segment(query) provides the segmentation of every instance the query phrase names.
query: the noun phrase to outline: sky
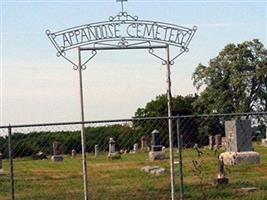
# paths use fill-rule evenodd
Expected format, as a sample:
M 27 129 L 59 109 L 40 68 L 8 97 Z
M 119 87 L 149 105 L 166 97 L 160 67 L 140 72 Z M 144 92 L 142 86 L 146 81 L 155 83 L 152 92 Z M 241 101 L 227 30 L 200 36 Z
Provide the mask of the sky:
M 74 70 L 72 65 L 61 58 L 57 57 L 55 50 L 45 34 L 45 30 L 58 31 L 75 26 L 108 20 L 109 16 L 115 16 L 120 10 L 120 5 L 115 0 L 81 1 L 29 1 L 18 1 L 1 0 L 1 57 L 0 80 L 1 91 L 0 96 L 0 125 L 31 123 L 80 121 L 80 110 L 78 72 Z M 192 74 L 199 63 L 207 65 L 210 59 L 216 57 L 226 44 L 233 43 L 239 43 L 257 38 L 267 47 L 267 1 L 200 1 L 156 0 L 150 1 L 142 0 L 129 0 L 125 5 L 125 10 L 132 15 L 137 15 L 139 19 L 166 22 L 192 28 L 195 24 L 198 29 L 189 46 L 189 52 L 182 54 L 171 68 L 172 90 L 173 95 L 184 95 L 193 94 L 198 92 L 193 85 Z M 85 120 L 131 118 L 138 107 L 144 107 L 147 102 L 153 99 L 158 95 L 166 93 L 166 67 L 161 65 L 161 61 L 152 56 L 146 50 L 128 50 L 124 51 L 106 51 L 98 52 L 95 58 L 87 64 L 87 69 L 83 71 L 83 75 L 85 114 Z M 175 54 L 177 50 L 172 49 L 170 53 Z

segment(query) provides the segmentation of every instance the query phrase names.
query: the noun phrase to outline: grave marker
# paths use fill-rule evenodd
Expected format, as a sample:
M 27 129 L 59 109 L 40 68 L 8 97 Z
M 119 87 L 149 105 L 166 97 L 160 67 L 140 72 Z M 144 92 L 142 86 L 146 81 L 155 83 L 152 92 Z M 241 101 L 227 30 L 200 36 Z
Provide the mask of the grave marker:
M 158 130 L 153 130 L 151 134 L 151 151 L 149 153 L 149 159 L 150 161 L 159 160 L 163 160 L 164 158 L 163 146 L 161 144 L 160 134 Z
M 135 154 L 138 150 L 138 143 L 135 143 L 133 146 L 133 151 Z
M 251 132 L 252 132 L 251 128 L 251 124 L 250 120 L 234 120 L 230 121 L 226 121 L 225 123 L 225 127 L 226 135 L 229 145 L 227 147 L 227 151 L 236 152 L 252 151 L 252 139 Z
M 148 140 L 146 136 L 142 136 L 141 139 L 141 151 L 147 151 L 148 149 Z
M 58 142 L 53 142 L 53 156 L 51 158 L 52 161 L 55 162 L 62 162 L 63 160 L 63 156 L 60 154 L 62 153 L 60 147 L 60 143 Z
M 94 147 L 95 158 L 96 157 L 98 157 L 99 151 L 99 146 L 96 144 Z
M 72 158 L 75 158 L 77 154 L 76 150 L 74 149 L 73 148 L 71 152 Z
M 233 120 L 231 121 L 226 121 L 225 123 L 226 141 L 227 143 L 226 148 L 226 152 L 225 152 L 219 155 L 220 159 L 222 159 L 224 164 L 227 165 L 235 165 L 241 163 L 245 163 L 256 164 L 260 162 L 260 156 L 258 152 L 252 151 L 252 133 L 251 124 L 250 120 Z
M 115 140 L 112 138 L 110 138 L 109 141 L 109 149 L 108 158 L 113 160 L 114 159 L 120 159 L 121 157 L 119 153 L 115 151 Z

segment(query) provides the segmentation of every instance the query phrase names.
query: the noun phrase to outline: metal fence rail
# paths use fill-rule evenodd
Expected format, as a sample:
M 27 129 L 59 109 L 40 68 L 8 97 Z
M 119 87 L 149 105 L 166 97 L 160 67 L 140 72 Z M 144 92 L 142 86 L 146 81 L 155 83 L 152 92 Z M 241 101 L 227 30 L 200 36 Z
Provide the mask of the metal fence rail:
M 3 173 L 0 177 L 1 200 L 13 199 L 70 199 L 75 200 L 88 198 L 93 200 L 100 199 L 169 199 L 174 195 L 176 199 L 238 199 L 248 197 L 252 199 L 259 199 L 264 196 L 263 190 L 267 190 L 266 179 L 262 174 L 267 167 L 267 147 L 263 147 L 259 141 L 263 138 L 266 127 L 267 113 L 248 113 L 178 116 L 169 118 L 165 117 L 138 118 L 126 119 L 77 122 L 13 125 L 0 127 L 0 151 L 3 155 Z M 223 165 L 225 178 L 229 178 L 229 186 L 213 184 L 220 172 L 219 155 L 227 150 L 227 142 L 222 145 L 221 139 L 226 140 L 225 122 L 232 120 L 249 120 L 251 124 L 251 129 L 247 130 L 249 126 L 244 126 L 244 133 L 248 132 L 252 133 L 253 146 L 251 150 L 260 153 L 260 164 L 242 164 L 234 166 Z M 84 196 L 83 160 L 80 127 L 82 123 L 85 128 L 85 137 L 86 157 L 88 172 L 88 197 Z M 258 189 L 251 195 L 236 192 L 243 187 L 254 187 Z M 173 136 L 171 146 L 169 138 L 168 120 L 171 120 Z M 174 152 L 174 169 L 171 171 L 170 154 L 170 146 Z M 175 194 L 171 194 L 171 173 L 173 173 L 174 179 Z M 209 139 L 216 136 L 221 140 L 211 144 Z M 152 167 L 158 167 L 155 171 Z

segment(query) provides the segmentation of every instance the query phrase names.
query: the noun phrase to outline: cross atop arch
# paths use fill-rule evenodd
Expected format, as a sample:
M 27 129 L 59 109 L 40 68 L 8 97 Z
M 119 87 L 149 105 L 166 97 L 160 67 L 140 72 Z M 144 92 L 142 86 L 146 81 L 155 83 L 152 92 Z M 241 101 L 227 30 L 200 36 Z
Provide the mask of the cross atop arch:
M 124 12 L 124 2 L 127 2 L 129 0 L 116 0 L 117 2 L 121 2 L 121 12 Z

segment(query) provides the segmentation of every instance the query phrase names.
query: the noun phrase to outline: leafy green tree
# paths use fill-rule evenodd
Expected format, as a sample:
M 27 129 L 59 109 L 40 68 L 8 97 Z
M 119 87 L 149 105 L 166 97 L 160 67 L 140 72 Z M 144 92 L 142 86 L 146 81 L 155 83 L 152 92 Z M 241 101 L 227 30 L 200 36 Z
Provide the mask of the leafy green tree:
M 155 100 L 152 100 L 146 104 L 145 108 L 138 108 L 136 112 L 135 113 L 135 117 L 159 117 L 166 116 L 168 115 L 167 108 L 167 99 L 166 95 L 158 95 Z M 172 104 L 172 116 L 183 115 L 193 114 L 194 112 L 193 104 L 198 97 L 197 95 L 190 95 L 183 97 L 184 96 L 179 96 L 173 97 L 171 102 Z
M 217 112 L 220 113 L 248 112 L 257 111 L 267 111 L 267 51 L 262 43 L 257 39 L 250 41 L 246 41 L 240 44 L 227 44 L 218 56 L 210 60 L 208 66 L 199 64 L 194 73 L 192 78 L 197 89 L 199 89 L 204 85 L 204 89 L 201 93 L 200 97 L 196 100 L 195 105 L 198 112 L 207 113 Z
M 158 95 L 155 100 L 148 102 L 144 108 L 138 108 L 135 113 L 135 117 L 139 118 L 148 117 L 158 117 L 167 116 L 167 99 L 166 95 Z M 138 130 L 144 133 L 148 136 L 155 128 L 160 132 L 163 145 L 168 146 L 169 143 L 168 138 L 168 119 L 164 120 L 160 119 L 161 120 L 150 120 L 138 121 L 134 123 L 134 127 Z M 189 115 L 194 114 L 194 110 L 193 105 L 198 97 L 197 95 L 189 95 L 184 97 L 182 96 L 177 96 L 173 97 L 171 102 L 172 104 L 172 116 L 183 115 Z M 188 121 L 183 120 L 181 126 L 181 132 L 184 136 L 184 143 L 188 146 L 192 146 L 196 142 L 197 138 L 197 131 L 196 122 L 193 118 L 192 120 L 186 120 Z M 176 120 L 173 120 L 173 132 L 176 133 L 177 131 Z M 176 134 L 174 134 L 174 145 L 177 145 L 176 140 Z

